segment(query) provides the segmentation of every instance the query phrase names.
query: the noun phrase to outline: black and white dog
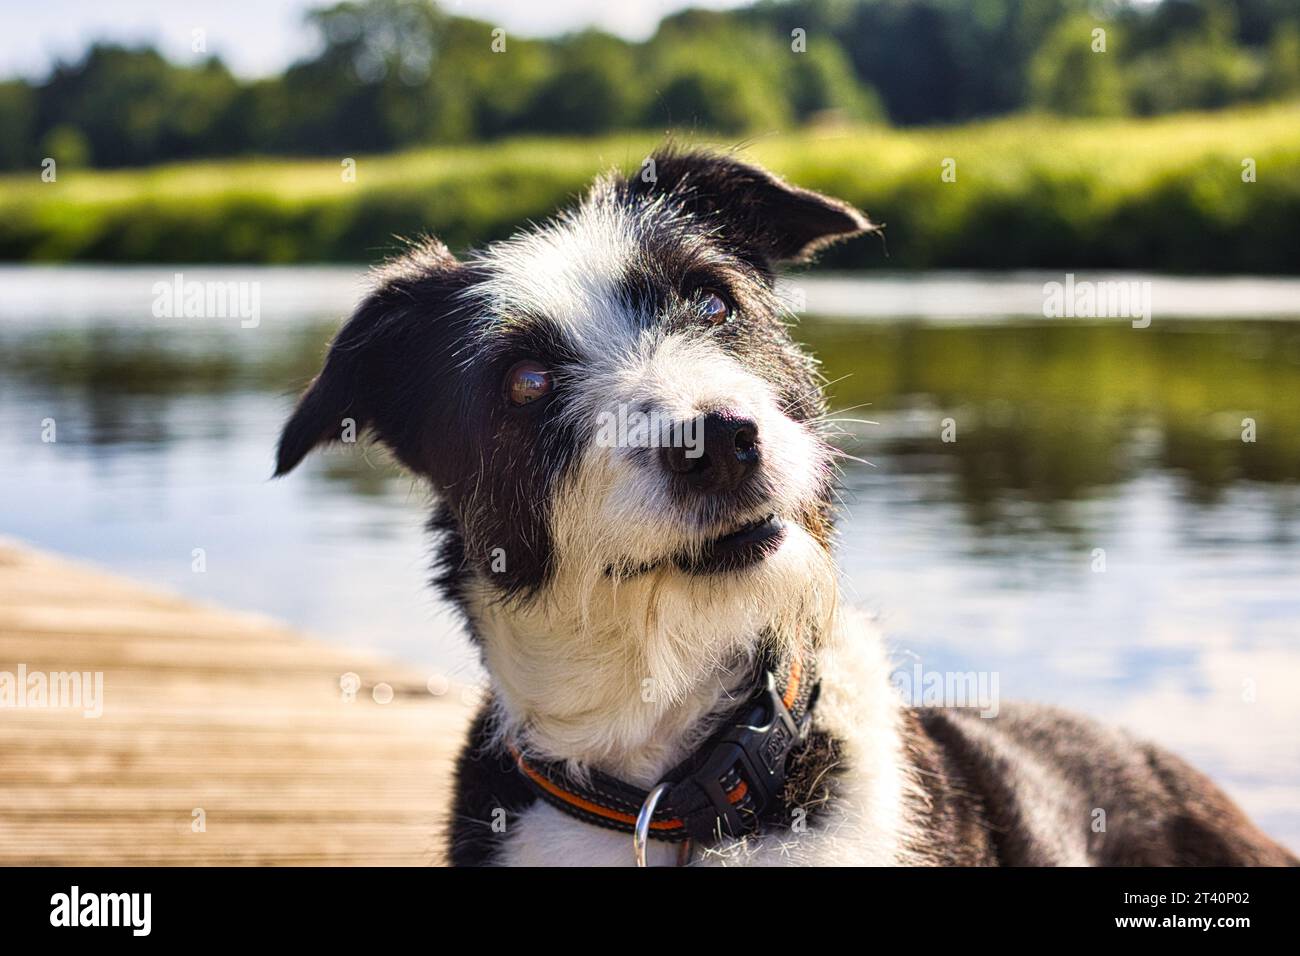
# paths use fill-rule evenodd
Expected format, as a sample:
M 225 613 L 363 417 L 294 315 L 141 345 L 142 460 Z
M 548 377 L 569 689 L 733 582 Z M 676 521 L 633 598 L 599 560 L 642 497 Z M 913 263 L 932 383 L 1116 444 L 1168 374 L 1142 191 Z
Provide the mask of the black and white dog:
M 1006 707 L 992 720 L 967 711 L 911 710 L 900 704 L 878 637 L 838 600 L 831 525 L 834 460 L 815 363 L 789 338 L 773 286 L 776 266 L 805 261 L 823 245 L 875 229 L 859 211 L 724 155 L 664 150 L 633 176 L 602 178 L 573 210 L 460 261 L 432 240 L 376 272 L 373 290 L 344 326 L 280 438 L 277 475 L 351 426 L 368 429 L 436 493 L 441 587 L 463 611 L 492 683 L 459 761 L 449 851 L 454 864 L 629 864 L 637 853 L 656 864 L 1295 864 L 1204 776 L 1156 747 L 1080 718 L 1039 707 Z M 608 423 L 657 421 L 633 440 L 601 440 Z

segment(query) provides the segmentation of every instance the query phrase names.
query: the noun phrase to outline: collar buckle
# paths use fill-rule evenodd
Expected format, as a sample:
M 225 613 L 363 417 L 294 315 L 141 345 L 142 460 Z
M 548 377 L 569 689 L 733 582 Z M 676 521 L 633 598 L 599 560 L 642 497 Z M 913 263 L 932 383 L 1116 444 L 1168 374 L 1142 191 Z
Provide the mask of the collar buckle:
M 733 710 L 730 716 L 692 755 L 668 773 L 651 793 L 593 769 L 589 779 L 575 783 L 561 761 L 527 761 L 517 747 L 509 746 L 509 756 L 542 800 L 587 823 L 632 834 L 639 862 L 645 860 L 646 840 L 657 839 L 680 844 L 679 865 L 688 858 L 695 841 L 705 845 L 727 837 L 739 838 L 756 831 L 764 818 L 780 825 L 776 818 L 786 810 L 784 790 L 788 760 L 795 749 L 806 741 L 820 688 L 811 663 L 795 654 L 782 678 L 784 692 L 777 690 L 778 669 L 762 668 L 760 685 Z
M 698 787 L 707 798 L 707 804 L 684 818 L 687 828 L 695 839 L 710 840 L 726 836 L 739 837 L 753 831 L 761 818 L 779 804 L 784 786 L 787 760 L 791 752 L 807 737 L 812 715 L 805 713 L 797 722 L 787 706 L 771 672 L 766 671 L 764 686 L 738 721 L 715 737 L 709 759 L 673 788 L 680 793 L 683 788 Z M 744 797 L 734 801 L 728 797 L 735 792 L 735 783 L 726 784 L 737 772 L 745 787 Z

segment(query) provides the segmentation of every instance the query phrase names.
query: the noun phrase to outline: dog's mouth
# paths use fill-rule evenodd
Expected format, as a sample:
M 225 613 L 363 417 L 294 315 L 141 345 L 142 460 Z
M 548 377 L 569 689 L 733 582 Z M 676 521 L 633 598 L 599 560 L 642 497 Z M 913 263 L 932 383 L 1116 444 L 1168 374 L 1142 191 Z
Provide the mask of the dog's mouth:
M 698 553 L 689 556 L 681 555 L 673 560 L 680 570 L 692 574 L 708 574 L 732 572 L 757 564 L 778 549 L 786 533 L 786 526 L 776 515 L 770 514 L 706 543 Z
M 671 564 L 686 574 L 697 575 L 717 574 L 738 571 L 757 564 L 778 550 L 786 534 L 787 528 L 784 522 L 774 514 L 768 514 L 707 542 L 692 553 L 681 553 L 638 565 L 609 565 L 605 571 L 606 576 L 625 580 L 641 576 L 667 564 Z

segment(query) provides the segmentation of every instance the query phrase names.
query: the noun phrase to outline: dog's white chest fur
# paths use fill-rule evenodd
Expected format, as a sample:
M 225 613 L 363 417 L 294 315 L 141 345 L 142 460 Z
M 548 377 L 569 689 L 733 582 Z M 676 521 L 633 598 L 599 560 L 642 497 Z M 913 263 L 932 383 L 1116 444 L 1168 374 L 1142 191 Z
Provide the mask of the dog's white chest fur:
M 694 852 L 691 865 L 891 865 L 906 862 L 908 835 L 903 830 L 903 800 L 909 781 L 903 760 L 897 722 L 900 704 L 888 678 L 885 656 L 873 631 L 862 620 L 850 619 L 830 648 L 821 653 L 819 665 L 823 686 L 814 721 L 841 741 L 844 756 L 831 803 L 818 809 L 803 828 L 788 828 Z M 623 866 L 635 864 L 631 836 L 586 824 L 540 801 L 511 824 L 495 863 L 518 866 Z M 677 846 L 652 840 L 649 850 L 650 865 L 671 866 L 677 861 Z

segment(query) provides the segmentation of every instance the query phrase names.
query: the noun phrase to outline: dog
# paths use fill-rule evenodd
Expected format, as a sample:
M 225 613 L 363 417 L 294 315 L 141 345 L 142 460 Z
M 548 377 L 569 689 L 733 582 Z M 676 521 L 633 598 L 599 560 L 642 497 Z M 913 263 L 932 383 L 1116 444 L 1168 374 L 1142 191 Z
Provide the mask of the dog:
M 807 262 L 830 243 L 878 231 L 866 215 L 845 203 L 787 183 L 732 154 L 668 148 L 653 154 L 634 175 L 608 174 L 568 211 L 458 261 L 438 240 L 424 239 L 374 273 L 372 289 L 345 324 L 281 433 L 275 475 L 290 472 L 313 448 L 364 428 L 431 487 L 437 503 L 430 525 L 440 544 L 435 582 L 462 613 L 491 681 L 458 760 L 447 853 L 454 865 L 766 865 L 1227 865 L 1296 863 L 1205 777 L 1171 754 L 1127 734 L 1047 707 L 1003 705 L 992 720 L 971 711 L 904 707 L 892 683 L 883 645 L 867 620 L 841 603 L 832 551 L 836 459 L 816 364 L 790 337 L 774 283 L 777 267 Z M 633 420 L 659 423 L 610 440 L 608 424 Z

